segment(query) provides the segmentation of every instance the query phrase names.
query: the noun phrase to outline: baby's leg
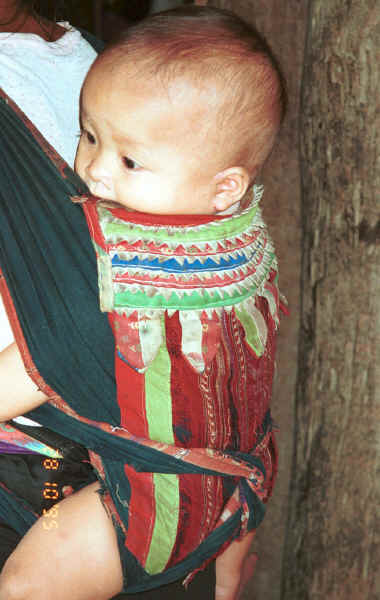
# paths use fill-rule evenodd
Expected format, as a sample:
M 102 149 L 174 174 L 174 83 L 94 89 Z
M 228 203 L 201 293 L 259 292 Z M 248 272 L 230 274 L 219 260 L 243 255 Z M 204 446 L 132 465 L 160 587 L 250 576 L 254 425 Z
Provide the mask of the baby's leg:
M 256 555 L 249 555 L 248 553 L 254 537 L 254 532 L 250 532 L 241 540 L 234 541 L 216 560 L 216 577 L 215 600 L 239 600 L 239 598 L 244 586 L 253 574 L 256 560 Z
M 58 503 L 52 510 L 52 516 L 41 517 L 26 534 L 6 563 L 0 577 L 0 600 L 108 600 L 121 591 L 123 583 L 116 533 L 96 491 L 99 487 L 99 482 L 91 484 Z

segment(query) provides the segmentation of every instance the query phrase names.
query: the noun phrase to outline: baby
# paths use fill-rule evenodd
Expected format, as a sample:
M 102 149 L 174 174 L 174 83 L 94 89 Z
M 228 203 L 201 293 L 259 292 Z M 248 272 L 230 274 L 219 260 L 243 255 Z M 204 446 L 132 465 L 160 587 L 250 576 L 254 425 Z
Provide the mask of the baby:
M 156 16 L 139 26 L 130 28 L 123 39 L 100 56 L 91 70 L 83 87 L 81 109 L 82 133 L 76 159 L 76 169 L 95 196 L 116 202 L 131 210 L 156 214 L 202 214 L 209 215 L 236 210 L 239 202 L 250 187 L 272 149 L 285 110 L 285 94 L 282 79 L 272 55 L 262 39 L 236 17 L 208 8 L 194 7 Z
M 108 312 L 116 341 L 115 367 L 122 434 L 169 461 L 152 473 L 134 469 L 126 460 L 117 483 L 104 475 L 105 465 L 94 464 L 102 485 L 102 500 L 116 527 L 126 590 L 137 591 L 161 583 L 202 567 L 211 557 L 218 556 L 217 597 L 233 598 L 237 590 L 240 569 L 251 537 L 233 541 L 258 527 L 272 489 L 276 467 L 276 454 L 269 410 L 279 306 L 275 255 L 258 207 L 262 189 L 253 184 L 275 143 L 285 109 L 285 91 L 282 76 L 269 48 L 259 34 L 231 13 L 210 8 L 188 7 L 155 15 L 133 26 L 95 61 L 84 83 L 81 99 L 81 135 L 74 167 L 92 193 L 83 206 L 97 255 L 101 309 Z M 20 376 L 20 388 L 12 388 L 10 411 L 3 418 L 14 417 L 17 402 L 22 413 L 47 400 L 39 392 L 25 393 Z M 9 350 L 9 368 L 14 357 Z

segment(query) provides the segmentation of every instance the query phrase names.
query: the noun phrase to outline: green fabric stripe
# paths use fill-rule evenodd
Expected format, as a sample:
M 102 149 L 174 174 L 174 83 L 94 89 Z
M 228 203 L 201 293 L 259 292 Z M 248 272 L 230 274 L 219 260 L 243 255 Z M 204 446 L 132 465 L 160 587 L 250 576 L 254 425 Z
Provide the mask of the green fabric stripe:
M 145 374 L 146 405 L 149 433 L 149 438 L 155 440 L 170 444 L 174 444 L 174 437 L 172 425 L 172 409 L 170 379 L 171 364 L 169 354 L 166 347 L 165 322 L 163 317 L 161 321 L 163 343 L 161 345 L 156 357 Z
M 169 299 L 158 293 L 151 297 L 141 291 L 134 293 L 126 291 L 115 293 L 115 308 L 121 308 L 125 307 L 134 308 L 144 308 L 177 309 L 190 310 L 203 309 L 213 307 L 224 306 L 236 302 L 240 302 L 243 298 L 251 296 L 253 292 L 251 289 L 247 294 L 243 296 L 239 293 L 236 294 L 236 299 L 230 298 L 226 301 L 227 296 L 223 299 L 219 294 L 215 294 L 211 297 L 206 291 L 201 295 L 197 292 L 193 292 L 181 298 L 173 292 Z
M 140 238 L 145 239 L 148 233 L 150 241 L 163 243 L 164 242 L 186 243 L 193 242 L 207 242 L 221 240 L 238 235 L 247 229 L 251 225 L 257 210 L 257 206 L 253 206 L 249 211 L 238 216 L 221 221 L 215 221 L 210 224 L 196 227 L 170 228 L 170 235 L 168 235 L 168 227 L 158 228 L 150 227 L 148 231 L 136 224 L 132 226 L 119 221 L 107 222 L 110 217 L 110 213 L 103 208 L 99 210 L 103 232 L 108 244 L 111 239 L 135 240 Z
M 146 571 L 150 574 L 155 574 L 163 571 L 171 555 L 177 535 L 179 512 L 179 484 L 177 475 L 154 473 L 153 476 L 156 514 L 153 533 L 149 552 L 145 566 Z
M 253 317 L 243 308 L 235 307 L 235 311 L 236 315 L 243 326 L 245 332 L 246 338 L 246 342 L 251 346 L 255 353 L 259 357 L 263 355 L 264 349 L 259 336 L 257 327 Z
M 168 562 L 176 539 L 179 515 L 179 485 L 177 475 L 156 473 L 153 475 L 156 513 L 150 549 L 145 566 L 145 568 L 151 575 L 162 571 Z M 171 365 L 169 355 L 166 346 L 164 318 L 162 320 L 163 336 L 164 340 L 155 359 L 145 374 L 146 411 L 148 424 L 149 438 L 170 444 L 174 444 L 174 438 L 172 424 L 172 408 L 170 382 L 170 373 Z

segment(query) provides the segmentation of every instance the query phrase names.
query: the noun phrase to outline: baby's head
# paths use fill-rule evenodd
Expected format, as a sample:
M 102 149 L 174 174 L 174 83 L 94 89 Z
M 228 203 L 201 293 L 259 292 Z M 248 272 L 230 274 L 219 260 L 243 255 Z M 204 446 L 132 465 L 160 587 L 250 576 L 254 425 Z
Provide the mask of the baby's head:
M 99 56 L 90 70 L 83 87 L 81 101 L 81 123 L 82 133 L 76 160 L 76 169 L 94 195 L 122 204 L 131 210 L 161 214 L 210 214 L 232 210 L 246 193 L 271 151 L 285 111 L 286 97 L 284 82 L 276 62 L 265 42 L 257 32 L 233 14 L 212 8 L 191 6 L 155 15 L 129 28 L 121 39 Z

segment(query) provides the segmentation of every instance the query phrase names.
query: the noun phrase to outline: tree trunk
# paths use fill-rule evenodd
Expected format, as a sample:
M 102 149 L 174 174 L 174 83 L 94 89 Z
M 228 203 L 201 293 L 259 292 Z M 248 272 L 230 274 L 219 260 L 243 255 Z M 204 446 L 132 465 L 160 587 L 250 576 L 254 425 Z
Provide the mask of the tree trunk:
M 380 406 L 380 245 L 379 197 L 380 179 L 378 155 L 379 139 L 380 58 L 379 53 L 380 12 L 378 0 L 310 0 L 301 108 L 301 153 L 304 239 L 303 248 L 301 329 L 296 409 L 297 439 L 289 524 L 284 569 L 283 600 L 375 600 L 380 598 L 380 447 L 379 440 Z

